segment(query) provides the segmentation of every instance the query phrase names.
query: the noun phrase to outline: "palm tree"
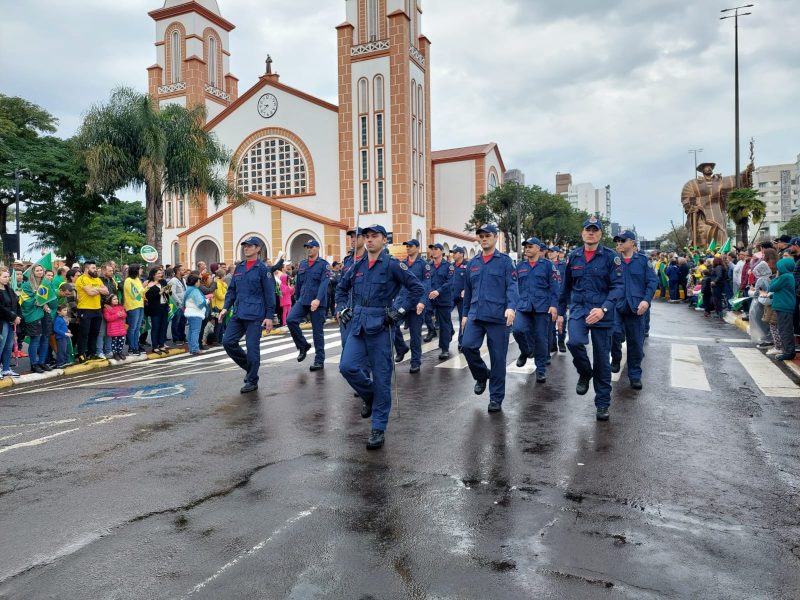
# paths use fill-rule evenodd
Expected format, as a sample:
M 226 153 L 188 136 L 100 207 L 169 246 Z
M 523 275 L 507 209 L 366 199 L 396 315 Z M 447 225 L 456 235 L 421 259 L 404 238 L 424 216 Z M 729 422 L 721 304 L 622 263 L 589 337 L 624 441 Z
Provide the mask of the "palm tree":
M 127 87 L 114 89 L 107 104 L 93 106 L 84 118 L 78 138 L 89 172 L 89 187 L 91 191 L 109 193 L 128 186 L 145 190 L 146 230 L 147 243 L 162 253 L 163 195 L 168 194 L 187 198 L 197 205 L 204 193 L 218 206 L 226 197 L 241 201 L 241 195 L 228 184 L 226 174 L 230 154 L 203 125 L 205 121 L 205 108 L 200 106 L 189 109 L 172 104 L 159 111 L 150 97 Z
M 765 204 L 759 197 L 757 190 L 749 188 L 738 188 L 731 191 L 727 199 L 727 209 L 728 217 L 736 224 L 736 230 L 737 246 L 741 248 L 746 247 L 749 242 L 748 237 L 749 222 L 760 223 L 764 218 L 766 214 Z

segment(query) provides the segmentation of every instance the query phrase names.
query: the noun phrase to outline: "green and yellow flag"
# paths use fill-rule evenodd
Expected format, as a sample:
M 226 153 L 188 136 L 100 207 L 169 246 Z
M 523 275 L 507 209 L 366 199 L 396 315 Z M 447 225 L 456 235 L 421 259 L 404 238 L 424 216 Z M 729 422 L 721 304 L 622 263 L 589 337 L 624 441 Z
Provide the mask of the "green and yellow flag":
M 720 251 L 721 253 L 725 254 L 731 251 L 731 240 L 729 237 L 723 246 Z
M 32 269 L 37 265 L 41 265 L 45 271 L 49 270 L 53 270 L 53 255 L 52 251 L 44 255 L 36 262 L 24 272 L 26 278 Z
M 712 239 L 712 240 L 708 247 L 708 253 L 713 254 L 714 254 L 717 248 L 717 244 L 715 239 Z

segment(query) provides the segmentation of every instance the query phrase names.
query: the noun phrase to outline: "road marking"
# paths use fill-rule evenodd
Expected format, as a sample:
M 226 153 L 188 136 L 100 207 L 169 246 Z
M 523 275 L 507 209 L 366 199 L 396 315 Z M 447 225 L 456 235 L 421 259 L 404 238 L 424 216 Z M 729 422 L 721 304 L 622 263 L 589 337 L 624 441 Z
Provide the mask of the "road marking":
M 281 527 L 271 533 L 269 537 L 263 540 L 248 550 L 243 552 L 221 567 L 211 576 L 202 582 L 198 584 L 187 594 L 183 598 L 187 598 L 200 591 L 210 583 L 218 578 L 226 571 L 245 558 L 253 555 L 261 550 L 276 537 L 288 529 L 297 522 L 311 515 L 317 510 L 316 505 L 307 510 L 301 512 L 287 520 Z
M 52 439 L 80 430 L 80 427 L 66 430 L 53 434 L 32 440 L 27 442 L 23 442 L 0 448 L 0 454 L 4 453 L 8 451 L 21 448 L 37 446 L 46 443 Z
M 779 367 L 763 354 L 760 350 L 753 348 L 731 348 L 731 351 L 765 396 L 774 397 L 783 397 L 800 398 L 800 388 L 781 371 Z
M 676 336 L 650 333 L 648 337 L 652 338 L 690 342 L 697 342 L 742 343 L 751 343 L 750 338 L 728 338 L 706 337 L 696 337 Z
M 65 424 L 74 422 L 78 420 L 77 418 L 68 418 L 70 419 L 65 419 L 53 421 L 47 421 L 32 423 L 20 424 L 6 425 L 0 426 L 0 429 L 14 428 L 23 427 L 48 426 Z
M 704 364 L 699 352 L 699 348 L 695 345 L 677 344 L 671 344 L 671 366 L 670 370 L 671 384 L 674 387 L 707 391 L 711 391 L 705 372 Z

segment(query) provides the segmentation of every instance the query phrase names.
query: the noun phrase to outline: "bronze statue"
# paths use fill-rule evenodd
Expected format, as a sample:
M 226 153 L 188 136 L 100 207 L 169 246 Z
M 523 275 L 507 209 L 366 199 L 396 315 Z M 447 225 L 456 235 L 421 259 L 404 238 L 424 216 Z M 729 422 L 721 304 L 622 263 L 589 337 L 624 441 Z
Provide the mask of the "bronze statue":
M 687 227 L 691 233 L 691 244 L 700 248 L 705 248 L 715 239 L 717 246 L 723 245 L 727 238 L 727 196 L 736 186 L 736 176 L 723 176 L 713 172 L 716 163 L 706 163 L 698 164 L 697 169 L 701 174 L 684 185 L 681 195 L 681 201 L 687 217 Z M 751 163 L 741 176 L 740 187 L 751 187 L 751 175 L 753 167 Z

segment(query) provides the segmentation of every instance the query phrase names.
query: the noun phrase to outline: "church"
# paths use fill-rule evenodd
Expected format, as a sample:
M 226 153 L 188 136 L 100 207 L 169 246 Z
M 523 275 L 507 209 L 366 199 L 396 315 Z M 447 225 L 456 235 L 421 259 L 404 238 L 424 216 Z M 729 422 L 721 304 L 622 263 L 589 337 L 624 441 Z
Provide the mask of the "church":
M 267 60 L 265 72 L 241 94 L 238 79 L 231 71 L 230 36 L 236 26 L 222 16 L 217 0 L 166 0 L 163 7 L 148 14 L 156 23 L 156 63 L 148 68 L 149 93 L 160 108 L 173 102 L 185 106 L 205 105 L 208 128 L 232 154 L 225 177 L 249 198 L 247 203 L 216 206 L 206 197 L 195 203 L 179 197 L 165 197 L 163 239 L 164 263 L 233 262 L 239 259 L 241 241 L 254 235 L 263 240 L 264 259 L 283 251 L 295 263 L 305 256 L 303 245 L 311 237 L 321 242 L 321 256 L 338 261 L 347 251 L 346 231 L 354 227 L 357 216 L 361 225 L 380 224 L 391 234 L 389 250 L 398 257 L 405 254 L 402 241 L 417 237 L 423 247 L 441 242 L 447 250 L 457 245 L 466 247 L 470 256 L 479 250 L 474 236 L 463 230 L 481 196 L 502 183 L 505 169 L 497 143 L 485 143 L 463 148 L 431 150 L 431 42 L 422 32 L 422 0 L 345 0 L 345 21 L 336 27 L 338 62 L 338 106 L 288 85 Z

